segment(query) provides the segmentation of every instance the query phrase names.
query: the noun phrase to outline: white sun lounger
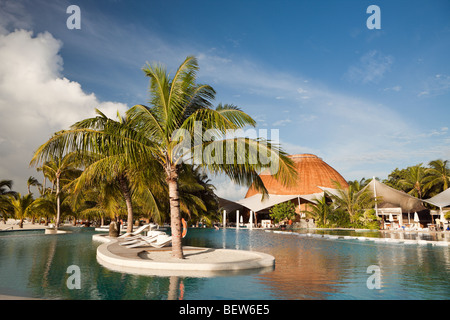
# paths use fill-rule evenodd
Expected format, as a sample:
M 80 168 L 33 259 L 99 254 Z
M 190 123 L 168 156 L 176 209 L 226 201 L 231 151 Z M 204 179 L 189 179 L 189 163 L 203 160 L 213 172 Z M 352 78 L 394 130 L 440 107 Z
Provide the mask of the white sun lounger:
M 153 237 L 146 238 L 144 237 L 140 240 L 130 245 L 126 246 L 126 248 L 133 248 L 143 246 L 148 246 L 148 245 L 152 246 L 156 248 L 161 248 L 170 244 L 172 240 L 172 237 L 167 235 L 168 234 L 162 234 L 164 235 L 160 235 Z
M 150 245 L 156 248 L 161 248 L 169 245 L 172 241 L 172 237 L 167 235 L 161 235 L 156 238 L 156 240 L 149 243 Z
M 147 234 L 147 236 L 138 235 L 131 237 L 127 237 L 125 241 L 119 243 L 119 245 L 124 246 L 130 245 L 136 243 L 140 241 L 149 240 L 152 238 L 156 238 L 158 236 L 165 234 L 165 232 L 159 231 L 149 231 Z
M 140 227 L 134 231 L 130 233 L 125 233 L 119 236 L 119 238 L 123 238 L 131 236 L 135 236 L 141 233 L 148 228 L 152 229 L 150 228 L 155 225 L 151 224 L 147 224 Z
M 142 237 L 139 239 L 134 240 L 136 241 L 132 241 L 126 245 L 123 245 L 127 248 L 132 248 L 139 247 L 144 245 L 148 245 L 152 242 L 156 241 L 158 235 L 151 235 L 153 236 L 148 236 Z

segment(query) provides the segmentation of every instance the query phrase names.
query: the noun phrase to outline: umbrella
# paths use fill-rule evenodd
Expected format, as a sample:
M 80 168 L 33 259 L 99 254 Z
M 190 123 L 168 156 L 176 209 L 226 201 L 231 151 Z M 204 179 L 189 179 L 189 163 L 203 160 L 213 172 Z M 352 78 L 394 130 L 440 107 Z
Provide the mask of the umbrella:
M 420 222 L 420 220 L 416 211 L 414 214 L 414 221 L 416 222 Z
M 442 222 L 446 222 L 446 220 L 444 214 L 442 210 L 442 206 L 440 209 L 440 219 Z

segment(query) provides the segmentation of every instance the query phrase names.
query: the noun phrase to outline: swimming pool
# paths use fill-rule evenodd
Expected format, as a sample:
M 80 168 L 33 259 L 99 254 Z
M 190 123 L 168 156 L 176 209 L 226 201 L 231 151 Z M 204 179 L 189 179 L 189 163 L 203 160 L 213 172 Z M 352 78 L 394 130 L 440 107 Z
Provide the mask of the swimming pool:
M 177 299 L 195 300 L 236 299 L 275 299 L 279 300 L 312 299 L 450 299 L 450 248 L 427 245 L 409 245 L 352 240 L 340 240 L 310 237 L 303 237 L 265 232 L 261 230 L 238 230 L 190 229 L 185 240 L 185 245 L 219 248 L 253 250 L 272 254 L 276 260 L 275 270 L 267 273 L 205 278 L 144 276 L 115 272 L 101 266 L 96 260 L 96 249 L 99 243 L 92 240 L 93 230 L 89 228 L 74 228 L 74 234 L 44 235 L 43 231 L 31 232 L 20 231 L 0 234 L 0 295 L 10 295 L 48 299 L 150 299 L 154 300 Z M 67 283 L 69 275 L 68 266 L 77 265 L 80 271 L 80 289 L 69 289 Z M 373 274 L 367 272 L 370 265 L 378 268 L 379 288 L 368 289 L 368 280 Z

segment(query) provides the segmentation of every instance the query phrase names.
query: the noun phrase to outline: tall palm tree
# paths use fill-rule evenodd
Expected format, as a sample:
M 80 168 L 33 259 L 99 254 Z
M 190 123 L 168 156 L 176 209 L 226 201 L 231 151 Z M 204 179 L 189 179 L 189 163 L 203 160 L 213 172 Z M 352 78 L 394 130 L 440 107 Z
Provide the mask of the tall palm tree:
M 450 168 L 448 167 L 449 163 L 448 160 L 442 161 L 444 160 L 439 159 L 429 162 L 430 168 L 425 169 L 425 174 L 428 176 L 424 179 L 427 181 L 426 188 L 430 189 L 438 185 L 441 189 L 437 192 L 441 192 L 448 189 L 450 182 Z
M 418 165 L 406 168 L 406 178 L 399 180 L 399 185 L 409 190 L 408 193 L 421 199 L 422 199 L 426 191 L 427 191 L 426 176 L 425 168 L 422 165 L 422 163 L 418 164 Z
M 181 222 L 179 182 L 179 171 L 183 162 L 192 161 L 214 173 L 224 173 L 239 184 L 252 185 L 264 194 L 268 194 L 258 174 L 261 169 L 271 166 L 277 170 L 273 175 L 287 185 L 295 182 L 296 172 L 292 162 L 278 146 L 262 139 L 246 139 L 233 137 L 228 139 L 202 139 L 208 130 L 225 135 L 228 131 L 255 125 L 255 120 L 235 106 L 221 105 L 213 109 L 211 102 L 216 93 L 209 85 L 200 85 L 196 83 L 197 61 L 194 57 L 187 57 L 171 78 L 164 67 L 158 65 L 148 66 L 143 70 L 150 80 L 151 106 L 137 105 L 126 111 L 127 126 L 111 122 L 104 125 L 99 121 L 92 121 L 84 126 L 79 125 L 58 133 L 39 148 L 33 161 L 46 157 L 57 150 L 76 151 L 80 153 L 94 151 L 104 155 L 105 161 L 111 168 L 118 163 L 117 157 L 121 158 L 126 169 L 134 169 L 144 165 L 153 166 L 163 173 L 168 188 L 172 237 L 172 256 L 183 259 L 181 236 Z M 255 159 L 254 155 L 265 155 L 273 161 L 267 163 L 262 156 Z M 227 149 L 219 156 L 224 147 L 233 146 L 232 151 Z
M 161 178 L 161 169 L 158 163 L 149 158 L 142 158 L 131 160 L 128 149 L 116 149 L 118 141 L 116 135 L 125 135 L 127 139 L 138 134 L 136 128 L 132 127 L 128 116 L 123 117 L 117 114 L 117 121 L 110 119 L 97 109 L 98 116 L 94 118 L 86 119 L 76 123 L 71 128 L 73 132 L 87 130 L 94 128 L 103 134 L 104 139 L 96 139 L 92 144 L 90 149 L 83 149 L 79 153 L 79 158 L 85 169 L 78 179 L 71 184 L 75 186 L 74 191 L 78 191 L 83 187 L 97 185 L 105 181 L 112 183 L 116 182 L 122 194 L 125 201 L 127 212 L 127 232 L 132 232 L 133 228 L 134 212 L 133 203 L 138 203 L 142 209 L 152 215 L 161 215 L 155 194 L 161 191 L 162 185 L 164 182 Z
M 252 161 L 250 154 L 271 154 L 279 164 L 275 177 L 280 178 L 287 185 L 295 179 L 295 171 L 290 159 L 274 145 L 266 142 L 254 139 L 247 139 L 242 141 L 246 146 L 244 154 L 238 154 L 236 147 L 229 155 L 230 149 L 226 149 L 221 158 L 219 152 L 224 146 L 235 145 L 239 139 L 219 139 L 211 141 L 204 141 L 205 133 L 208 129 L 224 135 L 228 131 L 256 125 L 255 121 L 248 115 L 236 107 L 227 105 L 216 108 L 212 108 L 211 100 L 215 98 L 215 92 L 209 85 L 196 84 L 196 74 L 198 67 L 196 57 L 186 57 L 171 79 L 165 68 L 160 65 L 148 65 L 143 71 L 150 79 L 151 107 L 136 105 L 126 112 L 137 127 L 144 128 L 143 132 L 149 140 L 156 141 L 157 145 L 153 150 L 153 154 L 164 170 L 169 191 L 172 238 L 172 256 L 183 259 L 181 240 L 181 219 L 180 210 L 179 177 L 180 163 L 190 160 L 214 173 L 223 172 L 236 182 L 250 186 L 253 182 L 256 188 L 268 193 L 258 175 L 258 171 L 266 166 L 260 161 Z M 188 151 L 180 150 L 180 141 L 185 148 L 187 140 Z M 204 152 L 207 150 L 215 150 L 215 153 Z M 198 128 L 200 122 L 202 127 Z
M 41 185 L 38 180 L 34 177 L 30 176 L 27 181 L 27 190 L 29 195 L 31 192 L 31 186 L 35 186 L 40 187 Z
M 60 222 L 61 210 L 61 192 L 62 184 L 67 183 L 74 179 L 81 172 L 77 169 L 79 161 L 77 157 L 77 154 L 73 152 L 65 154 L 60 149 L 59 152 L 55 152 L 51 154 L 48 154 L 47 161 L 44 162 L 42 166 L 42 170 L 46 172 L 48 176 L 52 177 L 52 180 L 56 189 L 56 202 L 57 212 L 56 216 L 55 229 L 57 230 L 59 226 Z M 37 165 L 40 159 L 39 151 L 37 151 L 31 160 L 30 165 Z

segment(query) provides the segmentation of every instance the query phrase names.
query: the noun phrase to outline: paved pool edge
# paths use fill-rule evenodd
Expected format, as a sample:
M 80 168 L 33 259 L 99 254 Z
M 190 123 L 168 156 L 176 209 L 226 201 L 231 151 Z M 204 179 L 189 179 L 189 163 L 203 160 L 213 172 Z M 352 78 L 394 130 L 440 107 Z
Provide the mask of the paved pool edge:
M 131 249 L 126 248 L 119 245 L 119 240 L 103 235 L 94 235 L 92 240 L 104 242 L 97 249 L 97 261 L 104 266 L 115 271 L 137 274 L 163 276 L 191 276 L 200 277 L 221 276 L 268 272 L 273 270 L 275 265 L 275 258 L 269 254 L 253 251 L 225 249 L 216 249 L 193 247 L 186 247 L 185 255 L 188 259 L 179 259 L 171 258 L 167 251 L 157 250 L 152 251 L 151 247 Z M 189 254 L 189 250 L 196 252 Z

